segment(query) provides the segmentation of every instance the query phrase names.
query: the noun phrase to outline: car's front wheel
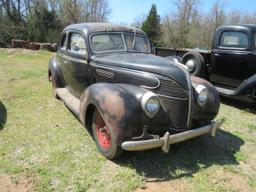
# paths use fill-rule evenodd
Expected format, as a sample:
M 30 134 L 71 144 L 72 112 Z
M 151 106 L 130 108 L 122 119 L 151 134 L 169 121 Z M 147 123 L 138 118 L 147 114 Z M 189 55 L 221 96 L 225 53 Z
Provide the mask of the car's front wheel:
M 97 146 L 99 150 L 102 155 L 109 159 L 114 159 L 118 157 L 122 152 L 122 151 L 121 147 L 117 145 L 115 140 L 116 136 L 116 134 L 111 127 L 107 126 L 101 115 L 98 110 L 95 110 L 93 116 L 93 121 L 92 126 L 93 136 L 95 140 Z

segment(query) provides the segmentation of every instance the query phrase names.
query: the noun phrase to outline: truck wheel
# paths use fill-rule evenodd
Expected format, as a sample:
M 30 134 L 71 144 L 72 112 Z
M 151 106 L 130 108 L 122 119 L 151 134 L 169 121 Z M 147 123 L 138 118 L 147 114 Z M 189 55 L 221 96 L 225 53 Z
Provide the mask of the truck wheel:
M 116 134 L 111 128 L 106 125 L 101 115 L 98 111 L 99 110 L 95 110 L 93 114 L 93 120 L 92 124 L 93 134 L 94 139 L 98 148 L 98 149 L 102 155 L 109 159 L 114 159 L 121 155 L 122 151 L 121 147 L 117 145 L 114 139 L 115 137 L 116 139 Z
M 204 77 L 205 75 L 204 70 L 205 72 L 205 62 L 203 57 L 200 53 L 194 52 L 188 52 L 182 56 L 181 63 L 182 63 L 187 66 L 188 70 L 191 75 L 199 76 L 200 77 Z

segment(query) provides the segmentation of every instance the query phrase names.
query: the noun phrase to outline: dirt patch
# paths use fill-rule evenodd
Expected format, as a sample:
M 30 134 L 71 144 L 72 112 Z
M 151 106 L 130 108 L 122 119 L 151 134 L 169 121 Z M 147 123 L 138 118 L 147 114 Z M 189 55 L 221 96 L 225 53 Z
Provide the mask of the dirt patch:
M 29 177 L 25 175 L 11 175 L 13 176 L 7 175 L 0 175 L 0 192 L 26 192 L 33 191 L 33 188 L 32 177 Z
M 185 180 L 179 179 L 180 180 L 162 181 L 147 181 L 145 186 L 141 188 L 136 189 L 135 192 L 169 192 L 173 191 L 178 192 L 193 191 L 193 186 Z
M 246 192 L 250 191 L 250 189 L 249 189 L 246 181 L 242 176 L 229 172 L 226 171 L 222 169 L 223 170 L 220 170 L 216 171 L 212 177 L 210 177 L 211 179 L 211 183 L 218 185 L 221 185 L 223 189 L 227 189 L 228 190 L 232 189 L 233 191 Z

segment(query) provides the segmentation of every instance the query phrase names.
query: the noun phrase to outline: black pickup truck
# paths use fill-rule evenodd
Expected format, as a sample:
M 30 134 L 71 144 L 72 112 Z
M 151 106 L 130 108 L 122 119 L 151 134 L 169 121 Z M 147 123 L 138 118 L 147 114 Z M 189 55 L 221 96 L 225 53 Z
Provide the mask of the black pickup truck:
M 202 77 L 206 79 L 215 85 L 220 94 L 226 96 L 250 102 L 256 103 L 256 25 L 226 25 L 217 29 L 214 36 L 212 44 L 212 50 L 209 51 L 192 49 L 180 49 L 158 48 L 155 49 L 155 54 L 164 57 L 175 60 L 186 65 L 190 74 Z

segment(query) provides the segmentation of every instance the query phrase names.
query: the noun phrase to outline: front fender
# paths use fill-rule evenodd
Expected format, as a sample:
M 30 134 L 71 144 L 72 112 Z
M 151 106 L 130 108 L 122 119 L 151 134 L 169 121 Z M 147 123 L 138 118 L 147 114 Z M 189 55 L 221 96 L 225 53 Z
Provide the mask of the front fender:
M 142 134 L 143 126 L 143 121 L 146 117 L 141 108 L 140 99 L 146 91 L 146 90 L 136 86 L 130 85 L 118 84 L 98 83 L 92 85 L 85 90 L 80 99 L 80 120 L 86 127 L 91 126 L 87 123 L 91 121 L 88 118 L 87 111 L 90 105 L 94 105 L 100 113 L 106 124 L 114 130 L 117 134 L 117 138 L 114 138 L 119 145 L 123 141 L 129 139 L 134 136 L 138 136 Z M 92 113 L 92 111 L 89 112 Z
M 217 115 L 219 111 L 220 103 L 219 93 L 213 85 L 207 81 L 201 78 L 195 76 L 191 76 L 191 79 L 193 87 L 193 92 L 194 98 L 193 107 L 192 120 L 196 121 L 200 124 L 206 123 L 209 122 L 214 119 Z M 200 107 L 197 103 L 197 95 L 195 90 L 194 88 L 199 84 L 201 84 L 208 88 L 209 93 L 208 96 L 208 100 L 206 104 L 202 107 Z
M 247 79 L 237 88 L 233 94 L 234 96 L 239 95 L 246 95 L 251 92 L 256 88 L 256 74 Z
M 147 90 L 144 89 L 137 86 L 121 84 L 96 83 L 87 88 L 81 96 L 80 99 L 80 120 L 84 126 L 88 127 L 91 122 L 87 113 L 90 108 L 89 106 L 93 105 L 101 114 L 106 124 L 114 130 L 117 134 L 117 138 L 114 138 L 118 144 L 135 136 L 138 136 L 142 134 L 142 131 L 146 121 L 147 121 L 147 117 L 142 110 L 140 100 L 143 95 Z M 89 111 L 91 113 L 93 112 Z

